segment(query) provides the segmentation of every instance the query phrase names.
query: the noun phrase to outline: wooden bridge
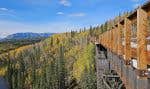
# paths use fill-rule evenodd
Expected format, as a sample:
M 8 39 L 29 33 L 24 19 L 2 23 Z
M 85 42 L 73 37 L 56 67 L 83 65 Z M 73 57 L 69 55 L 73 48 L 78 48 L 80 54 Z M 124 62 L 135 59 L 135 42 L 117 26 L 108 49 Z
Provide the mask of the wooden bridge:
M 96 63 L 100 66 L 97 66 L 97 71 L 100 71 L 99 67 L 102 65 L 101 69 L 103 70 L 98 76 L 102 77 L 102 78 L 106 77 L 106 75 L 104 72 L 104 70 L 108 70 L 115 71 L 117 74 L 118 75 L 112 78 L 118 78 L 119 75 L 121 82 L 122 80 L 122 87 L 115 88 L 111 88 L 108 83 L 107 87 L 111 89 L 150 89 L 150 2 L 148 2 L 134 11 L 134 12 L 124 19 L 121 20 L 117 23 L 110 29 L 99 36 L 99 41 L 98 39 L 96 43 L 97 45 L 97 55 L 102 54 L 106 55 L 105 56 L 105 58 L 101 57 L 102 56 L 97 57 L 97 59 L 99 63 Z M 107 60 L 107 62 L 104 62 L 104 60 Z M 113 73 L 113 77 L 114 75 L 116 73 Z M 111 75 L 107 75 L 107 78 L 109 76 Z

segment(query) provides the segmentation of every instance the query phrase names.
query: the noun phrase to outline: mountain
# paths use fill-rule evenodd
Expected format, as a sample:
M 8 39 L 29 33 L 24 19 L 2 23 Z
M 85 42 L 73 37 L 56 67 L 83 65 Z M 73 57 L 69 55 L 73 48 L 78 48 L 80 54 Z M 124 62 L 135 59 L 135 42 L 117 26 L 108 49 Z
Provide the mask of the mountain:
M 6 36 L 3 40 L 16 40 L 29 39 L 33 39 L 42 38 L 46 38 L 54 34 L 55 33 L 34 33 L 29 32 L 25 33 L 17 33 Z
M 2 39 L 8 36 L 9 35 L 11 34 L 8 33 L 0 33 L 0 39 Z

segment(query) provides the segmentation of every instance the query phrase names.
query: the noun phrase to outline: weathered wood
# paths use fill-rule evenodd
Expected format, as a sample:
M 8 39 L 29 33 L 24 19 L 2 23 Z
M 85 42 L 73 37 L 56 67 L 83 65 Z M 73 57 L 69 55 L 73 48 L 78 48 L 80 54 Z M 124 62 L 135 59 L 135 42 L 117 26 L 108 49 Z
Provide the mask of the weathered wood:
M 123 52 L 122 48 L 123 50 L 122 43 L 122 33 L 123 27 L 119 22 L 118 25 L 118 55 L 122 55 L 122 50 Z
M 147 19 L 147 12 L 140 8 L 137 10 L 137 41 L 138 45 L 137 50 L 137 55 L 138 65 L 138 69 L 147 69 L 147 52 L 146 54 L 147 50 L 147 43 L 146 39 L 147 33 L 147 28 L 148 24 Z
M 106 36 L 107 34 L 106 38 L 107 42 L 107 49 L 109 46 L 109 38 L 108 40 L 109 36 L 109 31 L 107 31 Z
M 110 36 L 111 34 L 111 42 L 110 40 L 111 44 L 110 47 L 112 52 L 113 48 L 113 30 L 111 30 L 110 34 L 111 32 Z
M 128 60 L 126 61 L 131 60 L 131 42 L 130 44 L 131 36 L 131 22 L 127 17 L 125 20 L 125 60 Z
M 111 44 L 112 46 L 111 41 L 111 29 L 109 32 L 109 47 L 111 50 Z
M 108 44 L 110 50 L 111 47 L 111 31 L 109 29 L 108 34 Z
M 116 54 L 118 53 L 117 49 L 118 51 L 118 27 L 119 26 L 115 27 L 114 35 L 115 41 L 114 39 L 115 43 L 115 50 L 114 50 Z
M 115 40 L 115 29 L 113 27 L 112 32 L 112 51 L 115 52 L 115 43 L 116 45 Z

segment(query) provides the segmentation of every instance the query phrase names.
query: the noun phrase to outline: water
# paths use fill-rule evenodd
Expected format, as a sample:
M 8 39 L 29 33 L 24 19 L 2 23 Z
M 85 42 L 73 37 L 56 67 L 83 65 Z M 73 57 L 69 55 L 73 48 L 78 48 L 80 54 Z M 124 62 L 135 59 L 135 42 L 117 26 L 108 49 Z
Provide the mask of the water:
M 0 89 L 8 89 L 8 85 L 4 78 L 2 77 L 0 77 Z

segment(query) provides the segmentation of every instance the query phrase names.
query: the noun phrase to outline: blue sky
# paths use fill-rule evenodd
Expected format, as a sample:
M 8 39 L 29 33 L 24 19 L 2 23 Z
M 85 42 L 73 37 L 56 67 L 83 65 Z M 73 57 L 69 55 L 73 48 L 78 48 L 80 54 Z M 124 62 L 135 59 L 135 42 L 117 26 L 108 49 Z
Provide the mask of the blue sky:
M 115 17 L 116 16 L 120 13 L 127 11 L 133 10 L 135 8 L 139 5 L 145 2 L 147 0 L 0 0 L 0 33 L 6 33 L 27 32 L 63 32 L 72 30 L 76 30 L 79 28 L 88 27 L 91 25 L 95 25 L 104 23 L 105 21 Z

